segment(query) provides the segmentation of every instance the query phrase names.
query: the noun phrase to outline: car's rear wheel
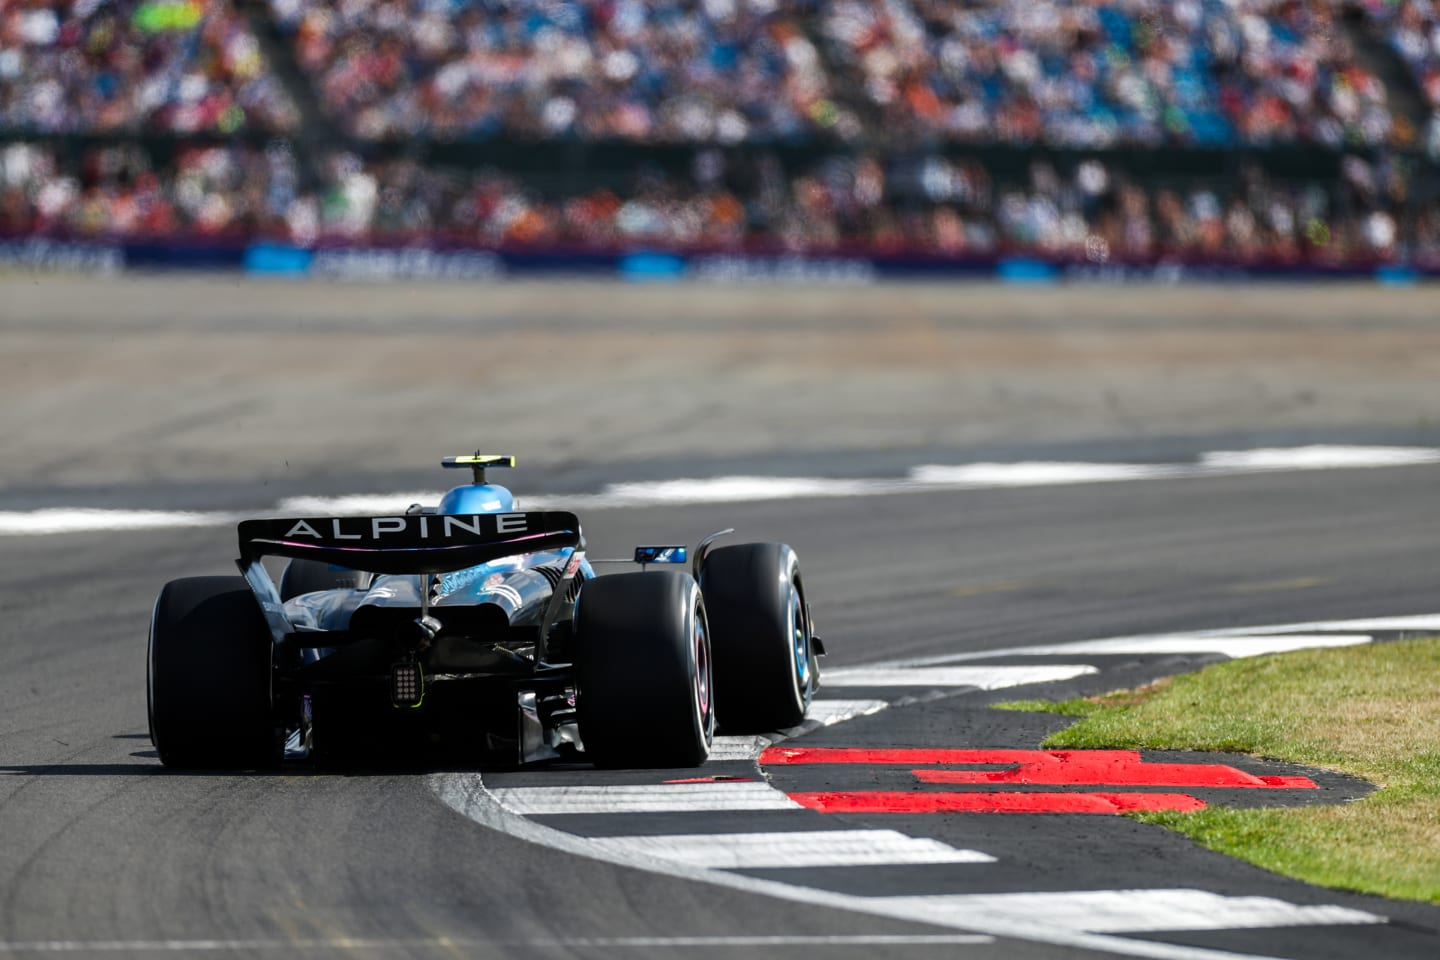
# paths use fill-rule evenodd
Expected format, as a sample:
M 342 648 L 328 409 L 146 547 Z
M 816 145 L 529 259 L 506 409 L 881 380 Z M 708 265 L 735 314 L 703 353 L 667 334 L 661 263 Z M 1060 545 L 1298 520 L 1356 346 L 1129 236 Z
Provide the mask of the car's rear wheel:
M 699 577 L 712 632 L 717 710 L 720 723 L 727 732 L 756 733 L 792 727 L 802 722 L 818 682 L 818 666 L 806 598 L 795 552 L 783 543 L 763 542 L 716 548 L 706 558 Z
M 705 762 L 714 736 L 711 651 L 706 613 L 697 584 L 689 575 L 671 571 L 617 574 L 588 580 L 580 592 L 575 620 L 575 647 L 578 719 L 586 756 L 601 767 L 691 767 Z
M 149 638 L 147 684 L 150 737 L 165 766 L 234 769 L 274 767 L 284 754 L 281 734 L 272 709 L 272 640 L 257 602 L 242 577 L 189 577 L 169 582 L 162 590 L 155 605 Z
M 368 588 L 373 577 L 370 573 L 339 567 L 313 560 L 293 559 L 288 562 L 281 575 L 278 587 L 282 602 L 302 594 L 317 591 L 339 589 L 361 589 Z

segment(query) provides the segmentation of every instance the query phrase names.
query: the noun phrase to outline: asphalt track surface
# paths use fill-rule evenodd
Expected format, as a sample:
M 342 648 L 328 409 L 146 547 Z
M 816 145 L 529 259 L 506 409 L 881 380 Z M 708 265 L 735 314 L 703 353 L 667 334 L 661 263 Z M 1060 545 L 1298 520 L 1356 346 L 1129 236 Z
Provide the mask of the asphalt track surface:
M 1118 955 L 1101 944 L 1046 936 L 1047 916 L 1028 918 L 1034 936 L 960 929 L 774 896 L 592 858 L 474 823 L 440 801 L 434 771 L 384 770 L 335 775 L 293 765 L 273 775 L 178 773 L 161 769 L 146 738 L 142 655 L 150 607 L 160 583 L 178 576 L 232 571 L 233 531 L 204 529 L 5 538 L 0 550 L 0 952 L 28 955 L 407 956 L 688 956 L 1081 957 Z M 636 542 L 685 541 L 723 525 L 797 546 L 833 670 L 907 657 L 1002 651 L 1102 637 L 1436 612 L 1440 527 L 1433 505 L 1440 467 L 1418 466 L 837 499 L 603 510 L 584 517 L 593 554 L 619 554 Z M 1181 887 L 1367 913 L 1389 922 L 1123 933 L 1130 944 L 1301 958 L 1440 955 L 1440 908 L 1310 888 L 1196 849 L 1182 838 L 1117 817 L 1045 815 L 836 815 L 847 829 L 890 829 L 993 855 L 994 863 L 777 872 L 780 880 L 841 898 Z M 987 710 L 986 703 L 1019 695 L 1067 695 L 1195 667 L 1213 657 L 1121 657 L 1096 674 L 1045 687 L 928 696 L 794 739 L 785 745 L 949 749 L 976 746 L 1035 747 L 1054 719 Z M 194 494 L 191 487 L 125 482 L 90 486 L 77 468 L 69 499 L 144 506 Z M 829 772 L 766 767 L 780 789 L 873 789 L 893 774 L 862 766 Z M 655 775 L 562 770 L 479 773 L 490 790 L 566 783 L 650 783 Z M 1387 414 L 1367 423 L 1259 425 L 1347 438 L 1434 432 Z M 209 474 L 234 502 L 273 503 L 270 477 Z M 613 832 L 591 817 L 537 817 L 526 821 L 579 839 Z M 776 830 L 777 813 L 709 817 L 707 829 L 731 833 Z M 632 818 L 628 833 L 693 833 L 693 813 Z M 809 465 L 907 458 L 911 455 L 808 451 Z M 356 469 L 319 485 L 385 488 L 393 475 Z M 7 505 L 22 504 L 37 478 L 12 465 Z M 1321 779 L 1322 792 L 1337 800 L 1364 790 L 1363 785 Z M 87 456 L 52 439 L 45 454 L 73 466 Z M 691 476 L 712 465 L 694 455 L 679 462 Z M 975 458 L 974 450 L 953 446 L 951 462 Z M 583 489 L 588 475 L 579 467 L 564 475 Z M 774 882 L 777 871 L 749 870 L 743 875 Z

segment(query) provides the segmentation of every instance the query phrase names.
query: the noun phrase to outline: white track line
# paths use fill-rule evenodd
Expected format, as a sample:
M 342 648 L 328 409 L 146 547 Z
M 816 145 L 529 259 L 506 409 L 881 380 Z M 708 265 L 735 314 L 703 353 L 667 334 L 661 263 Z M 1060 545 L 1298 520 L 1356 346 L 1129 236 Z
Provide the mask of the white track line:
M 807 710 L 807 720 L 817 723 L 822 726 L 828 726 L 865 716 L 873 715 L 889 707 L 888 701 L 873 699 L 826 699 L 814 699 Z M 823 680 L 828 686 L 829 678 L 828 672 Z
M 274 508 L 276 514 L 282 516 L 387 515 L 397 510 L 403 510 L 414 503 L 435 504 L 441 495 L 441 491 L 427 490 L 376 494 L 364 494 L 333 496 L 299 496 L 282 499 Z
M 1236 451 L 1213 451 L 1201 455 L 1201 466 L 1216 470 L 1245 472 L 1364 468 L 1374 468 L 1428 464 L 1440 462 L 1440 449 L 1419 447 L 1380 446 L 1311 445 L 1294 448 L 1264 448 Z
M 857 670 L 917 670 L 940 669 L 943 665 L 1014 656 L 1060 656 L 1067 657 L 1110 655 L 1220 654 L 1235 659 L 1306 649 L 1360 645 L 1374 641 L 1370 634 L 1287 633 L 1297 630 L 1353 629 L 1386 622 L 1377 620 L 1305 624 L 1227 631 L 1198 631 L 1194 633 L 1123 637 L 977 651 L 878 663 L 865 667 L 846 668 Z M 1371 627 L 1375 629 L 1440 629 L 1440 617 L 1392 618 L 1391 623 L 1407 622 L 1414 625 L 1407 627 Z
M 29 511 L 0 511 L 0 535 L 32 536 L 97 531 L 135 531 L 186 528 L 207 528 L 237 523 L 246 515 L 232 513 L 148 510 L 115 510 L 84 508 L 48 508 Z
M 1267 897 L 1229 897 L 1198 889 L 1135 889 L 1064 892 L 946 895 L 884 898 L 896 915 L 927 922 L 943 923 L 976 914 L 1022 923 L 1040 918 L 1049 926 L 1078 932 L 1124 934 L 1159 932 L 1289 927 L 1298 926 L 1375 924 L 1386 922 L 1385 918 L 1367 912 L 1330 905 L 1305 906 Z
M 611 484 L 598 494 L 523 496 L 526 509 L 561 508 L 570 510 L 823 498 L 885 496 L 899 493 L 1016 488 L 1165 479 L 1190 479 L 1272 472 L 1394 467 L 1440 463 L 1440 448 L 1419 447 L 1314 445 L 1305 447 L 1206 452 L 1195 461 L 1153 464 L 1045 461 L 916 466 L 904 478 L 858 478 L 737 476 Z M 411 503 L 432 503 L 440 496 L 435 490 L 324 497 L 306 496 L 289 498 L 274 506 L 244 513 L 56 508 L 25 511 L 0 511 L 0 535 L 42 535 L 101 530 L 136 530 L 228 525 L 250 515 L 383 515 L 402 510 Z
M 935 488 L 952 488 L 969 489 L 1025 487 L 1117 482 L 1192 476 L 1199 468 L 1197 464 L 1146 464 L 1046 461 L 1013 463 L 979 463 L 960 465 L 922 465 L 911 469 L 910 478 L 914 483 Z
M 957 849 L 934 839 L 911 837 L 893 830 L 835 830 L 757 833 L 603 837 L 591 839 L 601 851 L 624 855 L 640 853 L 693 866 L 720 869 L 827 867 L 961 863 L 994 863 L 996 858 L 976 850 Z
M 747 736 L 716 736 L 709 755 L 709 761 L 753 761 L 772 742 L 771 738 L 753 735 Z
M 755 761 L 766 747 L 777 741 L 822 727 L 877 713 L 889 707 L 889 701 L 874 699 L 856 699 L 823 698 L 813 700 L 808 709 L 805 721 L 801 726 L 772 735 L 724 735 L 715 737 L 709 757 L 710 761 Z
M 1257 636 L 1278 633 L 1295 633 L 1311 631 L 1395 631 L 1429 630 L 1440 631 L 1440 613 L 1422 615 L 1298 623 L 1234 629 L 1203 631 L 1195 634 L 1199 636 L 1230 636 L 1234 635 Z
M 717 811 L 791 810 L 803 809 L 785 794 L 763 782 L 718 782 L 714 783 L 519 787 L 493 790 L 493 798 L 512 813 L 528 816 L 562 814 L 600 814 Z
M 1098 673 L 1097 667 L 1080 664 L 1058 664 L 1030 666 L 932 667 L 898 667 L 884 666 L 841 668 L 824 672 L 823 681 L 827 687 L 963 687 L 991 690 L 1030 684 L 1055 682 Z
M 1214 637 L 1168 636 L 1141 638 L 1119 638 L 1017 648 L 1003 651 L 1004 656 L 1019 655 L 1031 656 L 1050 655 L 1070 657 L 1089 655 L 1125 655 L 1217 654 L 1236 659 L 1314 648 L 1330 648 L 1365 644 L 1373 640 L 1369 634 L 1271 635 Z M 939 667 L 912 667 L 920 673 L 946 668 Z

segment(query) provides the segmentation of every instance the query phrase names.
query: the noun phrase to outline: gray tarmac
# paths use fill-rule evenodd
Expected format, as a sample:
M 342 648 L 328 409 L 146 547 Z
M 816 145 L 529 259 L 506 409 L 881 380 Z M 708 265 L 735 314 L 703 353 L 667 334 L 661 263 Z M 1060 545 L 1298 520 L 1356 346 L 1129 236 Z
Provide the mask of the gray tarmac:
M 742 461 L 859 475 L 942 454 L 959 463 L 982 451 L 1121 452 L 1156 459 L 1252 437 L 1423 442 L 1440 422 L 1434 292 L 1342 288 L 1010 289 L 924 286 L 825 290 L 612 287 L 599 284 L 388 287 L 10 277 L 0 281 L 0 485 L 4 509 L 83 502 L 162 506 L 214 487 L 236 503 L 272 503 L 277 490 L 348 492 L 431 476 L 435 457 L 484 444 L 536 464 L 523 478 L 591 489 L 624 463 L 659 476 L 706 475 Z M 611 937 L 922 934 L 954 932 L 764 898 L 567 855 L 478 827 L 443 807 L 414 773 L 214 775 L 163 772 L 145 736 L 144 636 L 155 591 L 173 576 L 232 572 L 233 530 L 209 529 L 0 539 L 0 953 L 163 956 L 211 943 L 211 956 L 675 956 L 688 955 L 1086 958 L 1086 951 L 1031 943 L 714 947 L 617 945 Z M 1440 517 L 1433 508 L 1440 468 L 1425 466 L 872 498 L 599 511 L 583 518 L 595 554 L 730 527 L 797 546 L 832 665 L 1158 631 L 1437 611 Z M 1440 950 L 1440 910 L 1306 888 L 1196 850 L 1169 833 L 1126 822 L 1071 824 L 1066 844 L 1043 840 L 1044 823 L 1005 818 L 979 826 L 1008 849 L 1053 847 L 1043 884 L 1101 886 L 1116 848 L 1225 889 L 1385 912 L 1396 921 L 1383 928 L 1233 931 L 1177 938 L 1202 946 L 1284 957 L 1434 957 Z M 977 699 L 954 698 L 854 722 L 866 742 L 942 742 L 1002 722 Z
M 1133 450 L 1198 436 L 1383 431 L 1440 433 L 1440 293 L 1429 287 L 1383 289 L 1367 285 L 1006 288 L 986 285 L 837 287 L 622 285 L 587 282 L 391 285 L 266 282 L 226 278 L 83 277 L 0 275 L 0 435 L 9 454 L 0 464 L 0 489 L 102 488 L 198 481 L 345 485 L 358 477 L 427 471 L 439 446 L 496 447 L 562 479 L 602 466 L 736 462 L 763 468 L 773 458 L 844 458 L 862 465 L 900 454 L 988 447 L 1130 442 Z

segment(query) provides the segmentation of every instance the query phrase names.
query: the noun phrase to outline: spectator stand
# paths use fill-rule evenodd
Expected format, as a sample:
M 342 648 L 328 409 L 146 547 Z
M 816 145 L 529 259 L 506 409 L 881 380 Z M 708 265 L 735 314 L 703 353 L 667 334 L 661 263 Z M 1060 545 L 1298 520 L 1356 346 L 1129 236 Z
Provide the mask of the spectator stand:
M 941 3 L 928 0 L 738 0 L 542 3 L 537 0 L 269 0 L 125 0 L 115 3 L 4 0 L 0 71 L 22 79 L 2 95 L 9 138 L 0 167 L 0 231 L 10 236 L 125 243 L 153 262 L 176 235 L 228 262 L 259 243 L 271 265 L 340 260 L 335 249 L 470 251 L 464 271 L 541 264 L 557 261 L 608 271 L 612 262 L 663 275 L 695 257 L 765 273 L 769 261 L 884 264 L 888 272 L 988 270 L 1030 261 L 1108 270 L 1209 263 L 1232 269 L 1366 270 L 1375 263 L 1430 264 L 1437 246 L 1435 163 L 1405 144 L 1375 74 L 1347 39 L 1356 23 L 1320 0 L 1271 4 L 1256 0 Z M 1410 1 L 1365 13 L 1364 27 L 1424 37 L 1432 7 Z M 434 260 L 410 255 L 405 269 L 434 270 Z

